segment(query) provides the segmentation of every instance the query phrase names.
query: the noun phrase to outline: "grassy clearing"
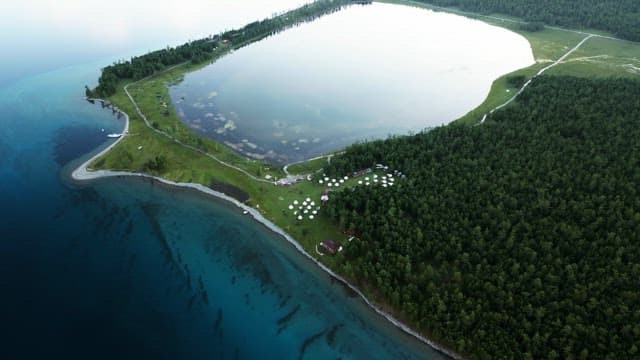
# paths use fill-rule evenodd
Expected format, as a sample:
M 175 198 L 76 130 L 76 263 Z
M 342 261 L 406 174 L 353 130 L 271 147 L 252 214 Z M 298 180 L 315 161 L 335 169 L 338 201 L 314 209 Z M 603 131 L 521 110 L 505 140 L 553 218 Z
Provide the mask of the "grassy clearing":
M 324 190 L 329 188 L 324 184 L 319 184 L 317 180 L 322 178 L 320 173 L 310 181 L 305 181 L 290 187 L 272 187 L 251 202 L 254 206 L 258 205 L 266 217 L 281 227 L 299 241 L 310 254 L 316 255 L 315 246 L 321 241 L 327 239 L 335 239 L 344 246 L 348 246 L 347 240 L 336 225 L 328 219 L 322 209 L 313 221 L 308 219 L 308 214 L 302 214 L 305 218 L 301 221 L 297 220 L 297 214 L 293 211 L 301 211 L 295 207 L 292 211 L 288 208 L 296 199 L 301 204 L 307 197 L 316 203 L 316 207 L 321 205 L 320 197 Z M 332 187 L 333 190 L 344 189 L 350 189 L 356 186 L 366 186 L 358 185 L 358 181 L 362 181 L 366 176 L 348 179 L 338 188 Z M 333 265 L 340 261 L 340 257 L 323 256 L 322 261 L 329 265 Z M 372 179 L 375 172 L 367 175 Z M 377 175 L 381 176 L 384 174 L 378 171 Z
M 413 1 L 397 0 L 386 0 L 381 2 L 410 6 L 438 11 L 443 11 L 480 20 L 489 24 L 505 28 L 521 35 L 529 41 L 535 61 L 534 65 L 505 75 L 495 80 L 487 97 L 483 103 L 456 121 L 469 124 L 478 123 L 484 115 L 513 96 L 519 90 L 509 85 L 507 79 L 512 76 L 524 75 L 528 80 L 541 69 L 559 58 L 584 38 L 584 35 L 573 32 L 551 29 L 547 29 L 537 32 L 530 32 L 521 30 L 517 19 L 501 15 L 495 15 L 508 20 L 501 20 L 486 16 L 464 12 L 454 8 L 443 9 L 439 7 Z
M 559 58 L 581 41 L 586 35 L 572 31 L 550 28 L 537 32 L 530 32 L 522 30 L 519 23 L 520 19 L 500 14 L 482 15 L 465 12 L 455 8 L 443 8 L 408 0 L 385 0 L 380 2 L 397 4 L 447 12 L 477 19 L 490 24 L 508 29 L 525 37 L 530 43 L 536 63 L 530 67 L 513 72 L 495 80 L 487 97 L 483 103 L 456 121 L 469 124 L 474 124 L 481 120 L 484 114 L 508 100 L 518 90 L 509 86 L 507 78 L 511 76 L 524 75 L 530 79 L 536 72 Z M 640 44 L 626 41 L 594 37 L 588 41 L 564 62 L 550 70 L 545 74 L 558 75 L 569 75 L 583 77 L 635 77 L 640 76 Z M 590 33 L 606 36 L 611 35 L 601 31 L 584 30 Z
M 319 170 L 320 170 L 328 163 L 330 154 L 329 156 L 311 160 L 289 166 L 288 169 L 289 173 L 294 174 L 305 174 L 314 173 Z
M 483 117 L 487 113 L 496 107 L 502 104 L 511 98 L 519 89 L 509 85 L 508 78 L 512 76 L 524 75 L 527 79 L 532 77 L 535 73 L 545 66 L 545 64 L 535 64 L 533 66 L 510 73 L 499 78 L 493 82 L 491 89 L 486 99 L 477 107 L 466 114 L 462 117 L 456 120 L 456 122 L 468 124 L 474 124 L 479 122 Z
M 493 25 L 500 26 L 515 32 L 526 38 L 530 43 L 534 58 L 535 64 L 527 68 L 521 69 L 509 74 L 507 74 L 495 80 L 487 97 L 482 104 L 456 121 L 461 123 L 473 124 L 479 122 L 486 113 L 505 102 L 515 94 L 519 89 L 509 86 L 507 79 L 512 76 L 523 75 L 528 79 L 532 77 L 541 69 L 558 59 L 583 39 L 584 35 L 560 30 L 548 29 L 537 32 L 530 32 L 521 30 L 519 24 L 507 21 L 479 18 L 482 20 Z
M 569 75 L 581 77 L 625 77 L 640 78 L 640 44 L 631 42 L 615 40 L 604 38 L 592 38 L 573 54 L 561 65 L 551 70 L 549 74 L 560 75 Z

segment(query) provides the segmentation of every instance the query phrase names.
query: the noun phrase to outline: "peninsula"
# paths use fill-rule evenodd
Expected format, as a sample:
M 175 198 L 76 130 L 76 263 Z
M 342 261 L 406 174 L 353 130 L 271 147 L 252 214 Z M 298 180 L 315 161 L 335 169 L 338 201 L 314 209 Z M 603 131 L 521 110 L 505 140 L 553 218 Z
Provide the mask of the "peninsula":
M 179 81 L 184 74 L 203 67 L 233 51 L 278 32 L 351 5 L 351 1 L 319 1 L 245 27 L 106 66 L 95 89 L 85 89 L 88 99 L 100 98 L 127 121 L 121 137 L 72 173 L 78 181 L 105 176 L 146 176 L 167 184 L 193 188 L 233 203 L 295 246 L 299 251 L 362 297 L 373 309 L 410 334 L 453 357 L 486 358 L 503 353 L 505 357 L 532 358 L 623 354 L 631 357 L 639 351 L 632 341 L 640 335 L 638 314 L 632 310 L 640 296 L 629 281 L 640 275 L 638 264 L 638 197 L 637 126 L 632 126 L 640 112 L 640 44 L 597 31 L 569 30 L 498 15 L 463 14 L 522 34 L 530 42 L 537 63 L 497 79 L 484 103 L 451 125 L 420 134 L 350 146 L 344 152 L 281 168 L 243 157 L 228 147 L 197 135 L 181 122 L 168 95 L 167 86 Z M 401 4 L 457 12 L 414 1 L 392 1 Z M 609 338 L 602 332 L 606 329 L 621 329 Z

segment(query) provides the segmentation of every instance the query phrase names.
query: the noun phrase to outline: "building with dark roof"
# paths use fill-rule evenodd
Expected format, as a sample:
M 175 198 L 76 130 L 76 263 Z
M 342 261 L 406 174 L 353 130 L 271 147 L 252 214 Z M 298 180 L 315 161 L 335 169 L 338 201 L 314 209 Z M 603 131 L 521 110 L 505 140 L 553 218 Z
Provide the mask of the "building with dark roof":
M 341 251 L 342 251 L 342 246 L 338 243 L 332 240 L 326 240 L 322 242 L 321 241 L 320 245 L 324 252 L 329 254 L 334 255 Z

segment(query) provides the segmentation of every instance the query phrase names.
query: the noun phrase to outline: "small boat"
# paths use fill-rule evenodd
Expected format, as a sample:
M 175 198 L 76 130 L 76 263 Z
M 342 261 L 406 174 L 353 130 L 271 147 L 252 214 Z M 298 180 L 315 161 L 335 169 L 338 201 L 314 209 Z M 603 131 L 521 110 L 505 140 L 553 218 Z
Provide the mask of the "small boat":
M 111 133 L 107 135 L 107 137 L 112 138 L 118 138 L 122 136 L 122 134 L 115 133 Z
M 245 210 L 244 209 L 243 214 L 247 215 L 245 214 L 248 214 L 248 212 L 249 211 Z

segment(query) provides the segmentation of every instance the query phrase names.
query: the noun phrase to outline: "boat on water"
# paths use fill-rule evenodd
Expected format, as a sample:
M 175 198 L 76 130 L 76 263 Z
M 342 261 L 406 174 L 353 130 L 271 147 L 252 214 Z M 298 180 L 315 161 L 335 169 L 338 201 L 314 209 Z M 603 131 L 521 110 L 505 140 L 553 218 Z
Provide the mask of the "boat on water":
M 111 133 L 107 135 L 107 137 L 112 138 L 118 138 L 122 136 L 122 134 L 116 133 Z

